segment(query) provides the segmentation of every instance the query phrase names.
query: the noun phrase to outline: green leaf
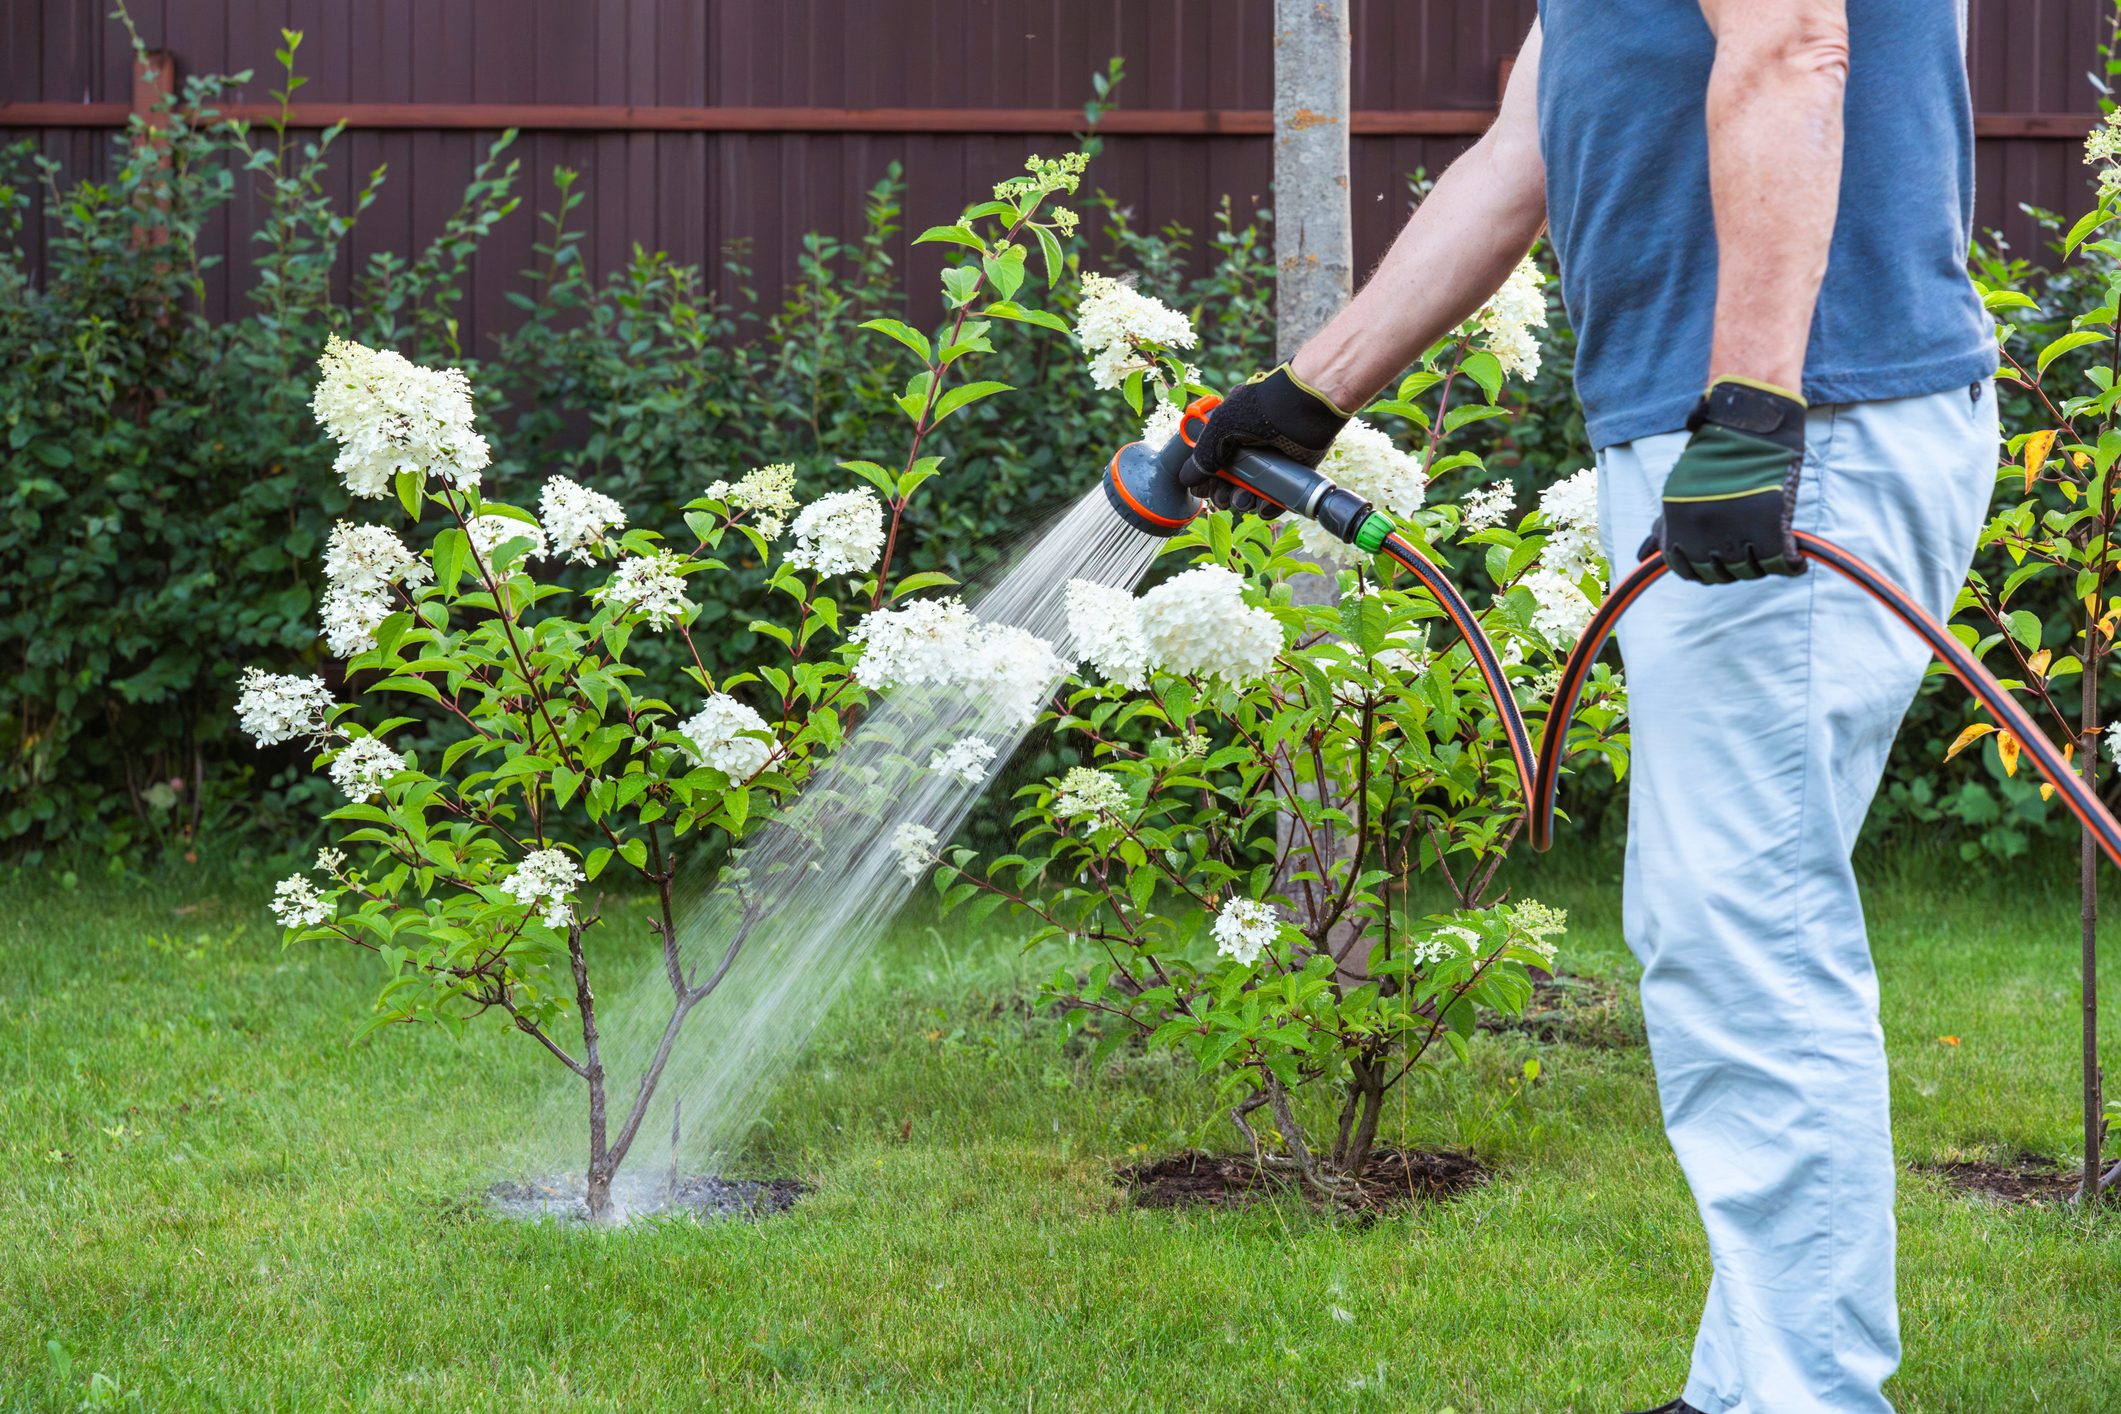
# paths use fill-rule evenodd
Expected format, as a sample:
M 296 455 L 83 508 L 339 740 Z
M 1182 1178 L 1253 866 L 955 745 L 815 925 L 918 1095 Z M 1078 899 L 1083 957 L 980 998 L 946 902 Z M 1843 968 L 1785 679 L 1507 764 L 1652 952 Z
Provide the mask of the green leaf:
M 864 322 L 859 327 L 884 333 L 909 349 L 925 364 L 933 361 L 931 345 L 927 337 L 899 320 L 887 318 L 876 318 Z
M 1470 423 L 1497 417 L 1506 417 L 1510 414 L 1506 408 L 1491 405 L 1473 404 L 1460 404 L 1449 409 L 1444 415 L 1443 430 L 1447 435 Z
M 1504 376 L 1500 363 L 1495 355 L 1484 350 L 1469 353 L 1460 366 L 1460 371 L 1475 382 L 1482 390 L 1488 402 L 1493 404 L 1499 395 Z
M 2066 235 L 2063 250 L 2065 257 L 2073 253 L 2078 245 L 2092 232 L 2112 218 L 2113 213 L 2102 207 L 2095 207 L 2077 220 Z
M 969 383 L 951 389 L 944 393 L 936 404 L 931 425 L 938 424 L 954 412 L 980 399 L 1002 392 L 1012 391 L 1012 385 L 989 380 Z
M 2038 355 L 2035 374 L 2043 374 L 2056 359 L 2075 349 L 2105 340 L 2109 335 L 2097 331 L 2089 330 L 2080 330 L 2062 336 L 2048 344 Z
M 2042 623 L 2038 615 L 2026 610 L 2013 610 L 2007 617 L 2008 627 L 2013 639 L 2029 652 L 2039 649 L 2042 633 Z
M 436 584 L 444 594 L 454 594 L 463 573 L 469 564 L 470 548 L 468 538 L 461 529 L 450 528 L 437 535 L 433 551 L 433 561 Z
M 976 296 L 982 282 L 982 271 L 975 266 L 954 266 L 942 271 L 941 283 L 950 305 L 954 308 L 967 304 Z
M 1065 259 L 1057 238 L 1044 226 L 1033 226 L 1033 231 L 1040 244 L 1046 275 L 1046 282 L 1049 289 L 1055 286 L 1059 275 L 1065 264 Z
M 895 601 L 901 597 L 933 587 L 957 585 L 958 581 L 946 574 L 935 571 L 925 571 L 906 576 L 894 585 L 889 596 L 889 601 Z
M 963 225 L 952 224 L 929 227 L 913 240 L 912 244 L 931 243 L 947 243 L 959 245 L 984 253 L 987 248 L 986 243 L 973 231 Z
M 1025 280 L 1023 247 L 1011 247 L 999 254 L 986 256 L 982 263 L 985 274 L 1003 300 L 1011 299 Z
M 997 301 L 981 309 L 981 315 L 1029 323 L 1064 334 L 1071 333 L 1069 324 L 1058 315 L 1042 310 L 1028 308 L 1011 301 Z

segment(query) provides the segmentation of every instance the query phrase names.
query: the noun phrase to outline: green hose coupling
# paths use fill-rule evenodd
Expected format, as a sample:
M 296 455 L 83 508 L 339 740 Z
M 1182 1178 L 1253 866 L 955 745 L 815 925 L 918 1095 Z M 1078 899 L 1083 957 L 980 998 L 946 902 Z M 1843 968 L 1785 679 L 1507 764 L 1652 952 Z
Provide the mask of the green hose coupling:
M 1372 511 L 1358 528 L 1352 540 L 1353 544 L 1367 553 L 1375 553 L 1381 548 L 1385 540 L 1396 528 L 1394 522 L 1385 514 Z

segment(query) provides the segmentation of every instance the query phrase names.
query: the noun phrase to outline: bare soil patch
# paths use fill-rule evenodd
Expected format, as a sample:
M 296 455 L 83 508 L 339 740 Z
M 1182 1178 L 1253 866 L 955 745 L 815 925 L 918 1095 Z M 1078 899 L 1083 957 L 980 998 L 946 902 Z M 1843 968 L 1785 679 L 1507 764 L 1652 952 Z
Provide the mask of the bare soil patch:
M 1117 1175 L 1134 1205 L 1147 1208 L 1241 1207 L 1269 1196 L 1300 1190 L 1300 1179 L 1291 1169 L 1261 1165 L 1252 1155 L 1184 1151 L 1121 1169 Z M 1378 1151 L 1338 1205 L 1359 1211 L 1382 1212 L 1421 1202 L 1445 1200 L 1489 1181 L 1492 1173 L 1474 1156 L 1462 1152 L 1389 1149 Z
M 2079 1184 L 2081 1174 L 2060 1169 L 2044 1156 L 2023 1152 L 2005 1163 L 1971 1160 L 1916 1164 L 1914 1170 L 1939 1176 L 1949 1186 L 1972 1197 L 2007 1204 L 2032 1204 L 2065 1202 L 2071 1199 Z

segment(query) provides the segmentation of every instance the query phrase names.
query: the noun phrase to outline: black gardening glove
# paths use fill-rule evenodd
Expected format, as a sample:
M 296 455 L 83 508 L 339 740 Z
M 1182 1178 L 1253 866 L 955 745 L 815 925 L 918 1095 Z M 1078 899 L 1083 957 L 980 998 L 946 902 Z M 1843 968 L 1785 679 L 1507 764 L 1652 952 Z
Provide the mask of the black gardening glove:
M 1230 466 L 1238 454 L 1252 448 L 1270 448 L 1315 469 L 1349 418 L 1322 395 L 1296 378 L 1286 363 L 1270 371 L 1255 375 L 1230 393 L 1210 415 L 1178 477 L 1189 493 L 1222 509 L 1256 513 L 1269 520 L 1279 515 L 1282 509 L 1214 474 Z
M 1638 553 L 1643 560 L 1660 553 L 1673 573 L 1687 580 L 1711 584 L 1803 573 L 1807 566 L 1791 530 L 1804 448 L 1805 403 L 1801 398 L 1771 386 L 1726 378 L 1712 384 L 1686 422 L 1692 436 L 1665 483 L 1660 517 Z

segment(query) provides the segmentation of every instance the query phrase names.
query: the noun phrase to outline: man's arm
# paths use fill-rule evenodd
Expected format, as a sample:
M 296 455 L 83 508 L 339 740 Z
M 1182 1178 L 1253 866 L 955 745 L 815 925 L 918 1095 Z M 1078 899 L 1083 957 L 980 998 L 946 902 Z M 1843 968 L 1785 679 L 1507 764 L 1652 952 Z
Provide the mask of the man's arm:
M 1681 578 L 1710 584 L 1802 573 L 1806 564 L 1793 527 L 1803 463 L 1806 408 L 1800 392 L 1811 323 L 1827 262 L 1838 205 L 1848 51 L 1845 0 L 1698 0 L 1717 44 L 1706 96 L 1709 182 L 1718 251 L 1717 291 L 1705 394 L 1686 423 L 1693 434 L 1664 482 L 1661 513 L 1642 554 L 1658 553 Z
M 1708 378 L 1740 378 L 1799 391 L 1812 317 L 1824 273 L 1838 207 L 1848 46 L 1845 0 L 1699 0 L 1717 46 L 1706 97 L 1709 176 L 1719 264 Z
M 1434 342 L 1473 314 L 1504 282 L 1545 224 L 1544 172 L 1537 131 L 1536 94 L 1541 35 L 1535 22 L 1515 63 L 1497 120 L 1473 147 L 1449 167 L 1411 217 L 1378 268 L 1351 303 L 1299 351 L 1291 365 L 1295 374 L 1343 410 L 1362 407 Z

